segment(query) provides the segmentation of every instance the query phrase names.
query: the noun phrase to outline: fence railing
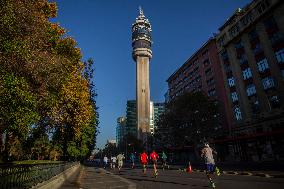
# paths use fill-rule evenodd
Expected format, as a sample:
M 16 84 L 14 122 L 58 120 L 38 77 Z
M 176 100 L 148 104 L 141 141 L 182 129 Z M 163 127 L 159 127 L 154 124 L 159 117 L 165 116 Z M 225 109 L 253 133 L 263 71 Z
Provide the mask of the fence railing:
M 0 168 L 0 189 L 16 189 L 20 188 L 21 189 L 30 188 L 35 185 L 42 182 L 47 180 L 57 175 L 67 169 L 79 163 L 77 162 L 67 162 L 65 163 L 43 164 L 34 164 L 24 165 L 26 164 L 18 165 L 1 165 Z

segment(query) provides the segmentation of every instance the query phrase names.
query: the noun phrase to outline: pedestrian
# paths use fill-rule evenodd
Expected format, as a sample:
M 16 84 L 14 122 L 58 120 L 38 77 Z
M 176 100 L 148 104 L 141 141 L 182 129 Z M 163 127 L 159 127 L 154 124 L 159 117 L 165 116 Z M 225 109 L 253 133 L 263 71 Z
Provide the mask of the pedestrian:
M 131 165 L 132 163 L 131 168 L 134 169 L 135 165 L 135 157 L 134 153 L 131 153 L 130 155 Z
M 112 158 L 111 156 L 111 161 L 112 165 L 111 168 L 114 169 L 115 169 L 116 165 L 117 158 L 114 156 Z
M 158 175 L 157 166 L 157 162 L 159 158 L 158 154 L 155 152 L 155 151 L 154 149 L 150 155 L 151 160 L 152 160 L 154 171 L 154 176 L 156 179 Z
M 163 150 L 162 155 L 162 163 L 163 171 L 167 165 L 167 156 Z
M 116 157 L 118 165 L 118 171 L 120 172 L 121 169 L 123 165 L 123 162 L 125 158 L 123 154 L 121 152 L 120 155 L 119 153 L 117 157 Z
M 104 169 L 106 169 L 108 161 L 108 159 L 106 155 L 105 155 L 103 159 L 104 165 Z
M 215 163 L 214 159 L 213 154 L 217 154 L 217 152 L 212 149 L 207 142 L 206 144 L 205 142 L 203 149 L 201 151 L 201 157 L 204 159 L 206 171 L 206 175 L 210 183 L 212 188 L 214 188 L 216 187 L 215 184 L 212 179 L 210 175 L 212 175 L 214 172 Z
M 145 150 L 144 150 L 142 154 L 140 156 L 140 160 L 143 167 L 143 172 L 145 175 L 146 171 L 146 166 L 148 162 L 148 156 Z

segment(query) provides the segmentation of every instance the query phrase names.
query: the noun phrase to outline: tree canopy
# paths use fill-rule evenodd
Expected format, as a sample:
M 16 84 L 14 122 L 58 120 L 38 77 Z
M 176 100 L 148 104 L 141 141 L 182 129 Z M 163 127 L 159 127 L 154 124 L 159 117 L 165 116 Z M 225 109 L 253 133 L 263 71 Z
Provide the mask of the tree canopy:
M 218 108 L 215 102 L 209 98 L 201 92 L 196 92 L 194 93 L 186 93 L 178 97 L 166 105 L 166 109 L 165 113 L 160 116 L 157 122 L 157 129 L 155 133 L 155 143 L 157 147 L 167 148 L 170 147 L 182 147 L 186 145 L 195 145 L 211 139 L 215 137 L 220 133 L 219 120 Z
M 32 151 L 37 153 L 37 157 L 44 157 L 48 158 L 51 152 L 57 156 L 72 157 L 80 157 L 88 155 L 95 144 L 95 137 L 97 132 L 98 118 L 96 103 L 95 99 L 96 95 L 95 88 L 92 78 L 94 73 L 94 63 L 91 59 L 83 63 L 81 50 L 78 48 L 75 40 L 66 34 L 66 30 L 57 23 L 52 23 L 49 18 L 56 17 L 57 13 L 57 7 L 55 3 L 51 3 L 46 0 L 0 0 L 0 113 L 0 134 L 5 133 L 5 142 L 2 146 L 1 154 L 6 154 L 6 159 L 8 156 L 17 157 L 9 151 L 16 151 L 26 150 L 19 158 L 27 158 L 22 155 Z M 44 150 L 45 155 L 41 155 Z

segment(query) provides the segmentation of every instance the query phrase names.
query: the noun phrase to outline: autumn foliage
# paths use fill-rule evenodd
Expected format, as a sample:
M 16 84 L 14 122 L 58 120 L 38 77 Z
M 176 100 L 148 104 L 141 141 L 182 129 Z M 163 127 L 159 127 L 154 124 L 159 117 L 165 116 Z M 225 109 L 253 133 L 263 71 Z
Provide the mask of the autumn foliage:
M 55 3 L 51 3 L 46 0 L 0 0 L 0 114 L 0 134 L 4 136 L 1 141 L 1 153 L 3 159 L 28 159 L 32 158 L 41 159 L 58 159 L 62 159 L 83 157 L 89 154 L 95 143 L 98 121 L 98 117 L 95 99 L 96 95 L 92 81 L 93 69 L 93 60 L 82 62 L 82 55 L 75 40 L 67 36 L 66 30 L 56 23 L 50 22 L 49 18 L 57 16 L 57 7 Z

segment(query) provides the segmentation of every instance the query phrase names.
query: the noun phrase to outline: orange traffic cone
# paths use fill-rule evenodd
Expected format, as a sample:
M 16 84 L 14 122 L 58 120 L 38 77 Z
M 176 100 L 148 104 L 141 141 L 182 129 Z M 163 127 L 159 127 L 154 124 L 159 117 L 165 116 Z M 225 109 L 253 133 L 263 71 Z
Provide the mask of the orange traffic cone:
M 192 173 L 192 169 L 191 164 L 189 161 L 187 172 L 190 173 Z

